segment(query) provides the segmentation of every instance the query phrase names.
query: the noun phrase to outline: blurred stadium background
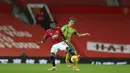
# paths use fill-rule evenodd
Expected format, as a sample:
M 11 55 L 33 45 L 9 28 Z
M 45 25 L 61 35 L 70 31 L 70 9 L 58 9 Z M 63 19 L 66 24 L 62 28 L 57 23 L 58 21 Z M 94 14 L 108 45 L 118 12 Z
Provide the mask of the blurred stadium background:
M 0 55 L 0 71 L 3 72 L 7 73 L 14 72 L 19 72 L 23 73 L 30 72 L 35 73 L 39 71 L 39 73 L 45 72 L 47 66 L 48 68 L 50 64 L 49 58 L 51 45 L 49 40 L 45 43 L 40 46 L 35 43 L 38 42 L 43 38 L 44 33 L 48 28 L 49 30 L 49 21 L 52 20 L 56 22 L 58 26 L 62 27 L 64 25 L 68 23 L 68 18 L 73 17 L 77 19 L 75 26 L 75 27 L 79 33 L 89 32 L 92 36 L 78 38 L 75 36 L 72 37 L 72 42 L 76 48 L 76 49 L 81 56 L 80 65 L 81 69 L 81 73 L 87 72 L 108 73 L 110 70 L 114 73 L 120 72 L 124 72 L 128 73 L 129 71 L 129 65 L 125 65 L 130 63 L 130 33 L 129 35 L 130 28 L 129 30 L 130 22 L 130 0 L 0 0 Z M 64 58 L 65 54 L 62 52 L 58 52 L 56 63 L 60 65 L 59 66 L 61 69 L 60 73 L 64 73 L 70 71 L 70 73 L 72 73 L 69 68 L 65 72 L 66 66 L 63 64 L 65 63 Z M 115 65 L 113 66 L 106 66 L 107 65 Z M 101 66 L 101 65 L 105 65 L 105 66 Z M 12 64 L 7 64 L 10 63 Z M 88 65 L 91 64 L 93 65 Z M 121 65 L 123 66 L 118 66 Z

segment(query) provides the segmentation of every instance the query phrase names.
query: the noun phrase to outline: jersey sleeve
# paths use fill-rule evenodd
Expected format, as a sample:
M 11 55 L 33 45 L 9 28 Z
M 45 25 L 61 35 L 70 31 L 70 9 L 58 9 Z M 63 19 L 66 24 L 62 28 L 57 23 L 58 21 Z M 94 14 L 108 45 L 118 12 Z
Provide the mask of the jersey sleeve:
M 66 25 L 65 25 L 61 28 L 61 29 L 63 33 L 66 29 Z
M 50 32 L 46 31 L 43 38 L 48 38 L 49 37 L 49 33 Z

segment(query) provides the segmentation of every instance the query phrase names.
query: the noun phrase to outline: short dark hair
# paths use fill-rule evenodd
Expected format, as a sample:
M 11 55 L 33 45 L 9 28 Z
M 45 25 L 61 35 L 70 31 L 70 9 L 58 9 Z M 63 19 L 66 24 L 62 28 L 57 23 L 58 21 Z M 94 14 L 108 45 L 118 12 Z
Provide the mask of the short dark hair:
M 76 19 L 71 17 L 70 19 L 69 17 L 69 21 L 73 20 L 74 21 L 76 22 Z

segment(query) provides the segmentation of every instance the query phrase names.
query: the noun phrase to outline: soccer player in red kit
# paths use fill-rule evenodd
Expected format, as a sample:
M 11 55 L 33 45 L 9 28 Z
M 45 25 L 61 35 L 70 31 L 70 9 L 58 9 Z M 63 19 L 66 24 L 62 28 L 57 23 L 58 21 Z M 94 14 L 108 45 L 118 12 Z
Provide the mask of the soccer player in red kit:
M 56 54 L 58 51 L 59 50 L 63 51 L 68 52 L 69 46 L 65 43 L 67 43 L 65 40 L 65 38 L 60 28 L 58 26 L 57 28 L 55 22 L 52 21 L 50 24 L 50 29 L 45 32 L 43 40 L 40 40 L 42 41 L 37 43 L 40 44 L 44 43 L 47 39 L 47 38 L 51 38 L 51 40 L 53 44 L 53 47 L 52 45 L 50 56 L 53 67 L 47 70 L 56 70 L 55 58 Z

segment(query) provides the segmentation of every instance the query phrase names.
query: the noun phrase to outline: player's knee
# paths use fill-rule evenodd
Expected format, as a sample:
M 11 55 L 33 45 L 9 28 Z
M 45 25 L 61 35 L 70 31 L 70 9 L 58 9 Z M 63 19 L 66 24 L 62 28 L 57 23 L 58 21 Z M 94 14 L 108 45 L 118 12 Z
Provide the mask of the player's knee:
M 68 52 L 71 53 L 72 51 L 72 49 L 69 49 Z
M 72 49 L 68 49 L 70 50 L 68 51 L 71 55 L 75 55 L 74 51 Z
M 51 53 L 50 55 L 50 59 L 53 60 L 55 60 L 55 53 Z
M 71 55 L 77 55 L 73 52 L 71 52 Z
M 66 50 L 68 53 L 70 48 L 68 46 L 67 48 L 66 46 Z
M 51 57 L 55 57 L 55 53 L 53 51 L 50 55 Z

